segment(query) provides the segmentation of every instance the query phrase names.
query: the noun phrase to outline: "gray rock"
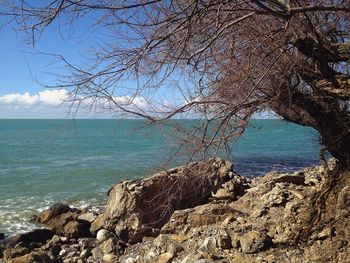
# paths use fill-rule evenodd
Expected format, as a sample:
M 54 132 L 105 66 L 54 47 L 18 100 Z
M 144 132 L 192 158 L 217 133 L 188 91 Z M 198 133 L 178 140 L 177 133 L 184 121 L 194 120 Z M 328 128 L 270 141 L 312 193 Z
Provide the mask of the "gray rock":
M 102 250 L 98 247 L 95 248 L 91 250 L 92 257 L 94 261 L 92 262 L 101 262 L 102 260 L 103 254 Z
M 288 194 L 285 189 L 281 189 L 283 188 L 279 185 L 276 185 L 273 189 L 262 196 L 261 199 L 265 204 L 267 206 L 275 206 L 284 205 L 287 201 Z
M 272 243 L 271 239 L 266 233 L 255 231 L 251 231 L 246 234 L 239 239 L 240 244 L 243 253 L 248 253 L 246 254 L 255 253 L 261 251 L 270 247 Z
M 61 257 L 64 257 L 67 253 L 68 252 L 64 249 L 62 249 L 59 253 L 60 258 Z
M 88 213 L 84 213 L 78 216 L 78 219 L 81 220 L 87 221 L 91 223 L 96 220 L 97 216 L 98 215 L 92 212 L 86 212 Z
M 79 258 L 84 259 L 90 256 L 91 252 L 90 254 L 91 251 L 88 249 L 84 249 L 80 252 L 79 257 Z
M 217 245 L 217 239 L 216 241 L 215 237 L 207 237 L 203 242 L 199 248 L 199 250 L 210 252 L 214 251 L 218 246 Z
M 232 242 L 231 238 L 226 231 L 222 230 L 223 231 L 220 231 L 217 237 L 217 244 L 219 248 L 224 249 L 228 249 L 232 248 Z
M 76 251 L 72 251 L 66 254 L 68 255 L 64 256 L 67 258 L 71 258 L 77 255 L 79 253 Z
M 98 231 L 97 234 L 96 239 L 100 242 L 102 242 L 114 236 L 114 234 L 109 231 L 105 229 L 102 229 Z

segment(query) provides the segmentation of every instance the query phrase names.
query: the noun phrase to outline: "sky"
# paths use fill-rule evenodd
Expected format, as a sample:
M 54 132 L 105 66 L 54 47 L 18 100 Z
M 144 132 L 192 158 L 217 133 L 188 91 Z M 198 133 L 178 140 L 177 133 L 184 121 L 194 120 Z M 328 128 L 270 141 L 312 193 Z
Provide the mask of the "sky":
M 15 25 L 10 25 L 0 28 L 0 118 L 71 118 L 70 109 L 70 105 L 62 103 L 68 96 L 67 90 L 59 88 L 49 88 L 45 86 L 53 86 L 58 83 L 56 75 L 64 71 L 56 64 L 56 60 L 53 56 L 40 54 L 39 52 L 59 54 L 69 58 L 70 60 L 78 62 L 81 57 L 82 47 L 86 47 L 92 40 L 92 36 L 84 24 L 78 24 L 74 29 L 73 36 L 61 34 L 57 29 L 52 28 L 44 33 L 34 46 L 32 44 L 22 32 L 14 31 Z M 81 112 L 81 117 L 107 117 L 105 116 L 97 116 L 93 113 Z
M 107 118 L 116 117 L 114 113 L 92 110 L 88 107 L 80 107 L 78 115 L 71 103 L 62 103 L 69 97 L 66 89 L 60 88 L 57 79 L 57 75 L 64 73 L 65 69 L 58 63 L 55 57 L 40 53 L 58 54 L 62 55 L 71 62 L 80 64 L 87 49 L 100 41 L 106 40 L 105 32 L 96 30 L 92 31 L 89 26 L 91 21 L 78 20 L 73 27 L 60 29 L 56 26 L 52 26 L 42 34 L 33 47 L 31 39 L 28 40 L 25 34 L 15 30 L 15 25 L 11 24 L 0 28 L 0 119 L 39 119 L 43 118 L 47 119 L 58 118 Z M 116 100 L 126 102 L 131 98 L 124 96 L 122 97 L 117 97 Z M 257 118 L 270 118 L 270 113 L 262 113 Z M 142 99 L 138 99 L 135 104 L 141 107 L 145 104 Z M 171 96 L 170 100 L 174 101 L 179 100 L 176 94 Z M 131 88 L 135 83 L 130 82 L 125 84 Z M 0 16 L 0 26 L 4 22 Z M 158 94 L 154 99 L 159 99 Z M 46 86 L 56 86 L 54 88 Z
M 75 109 L 72 110 L 71 103 L 63 103 L 69 96 L 67 90 L 59 87 L 59 83 L 57 79 L 58 75 L 66 72 L 62 65 L 57 62 L 57 58 L 49 54 L 58 54 L 63 56 L 73 63 L 79 64 L 83 62 L 86 52 L 97 43 L 106 39 L 106 36 L 102 30 L 92 30 L 89 26 L 91 21 L 80 21 L 75 22 L 74 27 L 64 28 L 59 30 L 57 26 L 52 26 L 41 35 L 40 39 L 36 39 L 34 47 L 24 33 L 15 30 L 15 25 L 11 25 L 0 28 L 0 105 L 0 119 L 6 119 L 67 118 L 106 118 L 116 117 L 116 113 L 111 113 L 101 110 L 92 110 L 86 105 L 80 108 L 77 115 Z M 138 98 L 133 102 L 139 107 L 145 106 L 144 100 Z M 115 98 L 118 101 L 128 102 L 130 98 L 126 96 L 120 96 Z M 129 82 L 122 84 L 129 86 L 126 88 L 132 88 L 135 83 Z M 0 20 L 0 26 L 4 22 Z

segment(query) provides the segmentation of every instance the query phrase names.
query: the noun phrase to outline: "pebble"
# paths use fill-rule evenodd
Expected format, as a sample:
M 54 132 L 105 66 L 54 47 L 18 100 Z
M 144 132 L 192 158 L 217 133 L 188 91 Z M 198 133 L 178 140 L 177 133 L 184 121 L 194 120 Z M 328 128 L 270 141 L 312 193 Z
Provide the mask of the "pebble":
M 59 256 L 62 257 L 66 255 L 67 253 L 67 251 L 63 249 L 64 250 L 62 250 L 59 252 Z
M 100 242 L 102 242 L 108 239 L 113 236 L 113 234 L 107 230 L 103 229 L 102 229 L 98 231 L 96 237 L 96 239 Z

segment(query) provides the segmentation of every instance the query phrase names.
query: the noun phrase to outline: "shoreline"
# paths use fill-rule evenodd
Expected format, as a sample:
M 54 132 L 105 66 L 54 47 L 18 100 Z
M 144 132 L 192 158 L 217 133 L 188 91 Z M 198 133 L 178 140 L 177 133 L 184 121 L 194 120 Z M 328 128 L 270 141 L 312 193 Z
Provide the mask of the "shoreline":
M 0 229 L 0 232 L 4 233 L 8 237 L 35 229 L 35 225 L 32 225 L 31 219 L 30 219 L 32 215 L 39 213 L 39 212 L 48 208 L 57 202 L 57 201 L 47 199 L 48 196 L 44 196 L 42 200 L 47 200 L 44 202 L 36 201 L 36 204 L 28 210 L 32 210 L 32 212 L 26 211 L 26 218 L 29 220 L 11 220 L 5 224 L 17 225 L 18 223 L 19 226 L 15 228 L 22 230 L 9 230 L 5 228 Z M 75 208 L 81 209 L 86 208 L 98 212 L 97 210 L 106 205 L 107 198 L 106 191 L 108 190 L 96 192 L 101 197 L 97 198 L 93 197 L 88 199 L 74 199 L 62 200 L 62 198 L 58 201 L 69 205 Z M 19 208 L 13 212 L 8 212 L 8 216 L 15 218 L 20 218 L 23 214 Z M 251 173 L 247 172 L 245 173 L 247 174 L 242 176 L 252 179 L 253 178 L 264 176 L 264 174 L 255 175 L 251 175 Z M 297 166 L 296 167 L 287 169 L 290 171 L 293 171 L 306 168 L 310 166 L 301 167 Z M 281 173 L 288 172 L 285 168 L 278 171 Z M 24 228 L 23 225 L 28 225 Z M 316 163 L 312 166 L 319 164 Z M 245 166 L 250 164 L 244 164 Z M 285 165 L 284 163 L 279 165 Z M 277 166 L 276 168 L 281 168 Z M 123 181 L 124 179 L 120 179 Z M 139 178 L 142 179 L 142 177 Z
M 349 243 L 341 243 L 350 233 L 341 233 L 336 225 L 324 225 L 315 231 L 306 241 L 302 239 L 308 219 L 312 214 L 312 197 L 321 190 L 326 181 L 327 175 L 325 166 L 316 166 L 297 171 L 291 174 L 271 172 L 262 177 L 250 179 L 236 174 L 232 163 L 216 158 L 208 161 L 177 167 L 144 179 L 123 181 L 113 186 L 108 192 L 109 197 L 105 211 L 99 215 L 87 210 L 75 209 L 63 204 L 56 205 L 40 213 L 37 219 L 47 230 L 34 230 L 35 234 L 28 233 L 9 238 L 2 246 L 3 262 L 30 262 L 33 258 L 39 262 L 175 262 L 187 263 L 208 260 L 202 262 L 307 262 L 343 262 L 350 254 Z M 348 223 L 347 210 L 338 210 L 339 221 Z M 335 167 L 335 160 L 330 160 L 329 167 Z M 46 240 L 34 240 L 46 235 Z M 349 193 L 346 186 L 341 192 Z M 23 245 L 23 239 L 29 243 Z M 341 249 L 334 249 L 341 244 Z M 322 253 L 316 253 L 321 249 Z

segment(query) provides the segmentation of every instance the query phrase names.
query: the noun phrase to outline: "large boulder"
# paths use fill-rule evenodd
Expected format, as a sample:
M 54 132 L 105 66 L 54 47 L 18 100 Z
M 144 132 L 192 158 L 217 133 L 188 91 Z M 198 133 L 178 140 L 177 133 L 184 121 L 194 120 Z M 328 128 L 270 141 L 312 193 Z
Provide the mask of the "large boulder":
M 37 243 L 42 244 L 53 237 L 53 235 L 54 235 L 52 231 L 48 229 L 35 229 L 35 230 L 25 233 L 16 235 L 6 240 L 6 245 L 7 247 L 16 245 L 16 244 L 20 243 L 25 246 L 29 246 L 34 243 Z
M 51 207 L 43 211 L 38 215 L 37 220 L 58 235 L 63 236 L 70 238 L 88 237 L 92 236 L 89 230 L 91 224 L 89 221 L 81 219 L 81 210 L 71 208 L 67 205 L 63 204 L 56 204 Z
M 133 181 L 124 181 L 115 185 L 109 192 L 109 196 L 106 211 L 104 215 L 104 227 L 115 232 L 120 237 L 125 241 L 132 243 L 140 241 L 143 236 L 156 234 L 159 229 L 168 221 L 174 211 L 194 207 L 208 202 L 211 197 L 212 193 L 216 193 L 222 184 L 234 177 L 233 168 L 233 164 L 218 158 L 213 158 L 206 162 L 195 162 L 188 165 L 179 167 L 156 174 L 146 179 Z
M 53 232 L 48 229 L 37 229 L 26 233 L 16 235 L 2 242 L 1 247 L 5 261 L 8 261 L 13 258 L 20 257 L 27 254 L 31 249 L 41 247 L 45 242 L 53 237 Z

